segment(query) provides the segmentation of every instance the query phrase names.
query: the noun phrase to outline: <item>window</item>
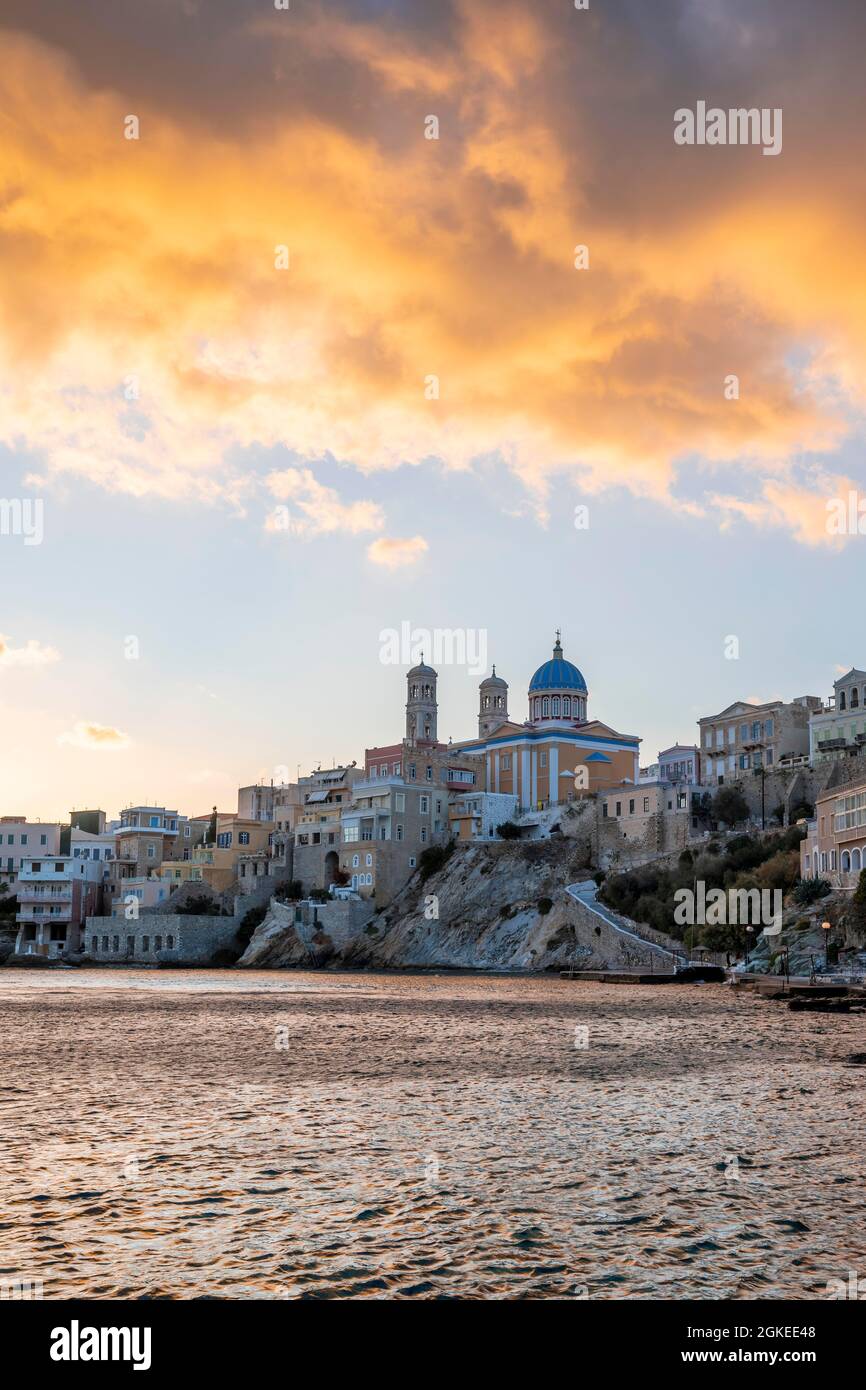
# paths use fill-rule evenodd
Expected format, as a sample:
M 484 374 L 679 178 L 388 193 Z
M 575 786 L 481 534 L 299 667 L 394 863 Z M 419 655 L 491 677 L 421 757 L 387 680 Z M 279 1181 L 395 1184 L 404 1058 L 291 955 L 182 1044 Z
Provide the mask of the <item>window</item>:
M 608 805 L 605 801 L 603 804 L 603 818 L 608 818 Z
M 189 838 L 191 834 L 191 828 L 189 824 L 185 824 L 183 830 L 183 834 L 185 838 Z
M 360 858 L 358 854 L 354 854 L 352 858 L 352 867 L 355 868 L 359 867 L 360 862 Z
M 63 863 L 58 861 L 54 865 L 54 872 L 63 872 Z
M 367 866 L 371 866 L 373 861 L 372 854 L 368 852 L 365 856 L 365 862 Z
M 98 936 L 92 936 L 91 941 L 91 949 L 94 953 L 98 950 Z
M 560 713 L 560 697 L 553 697 L 552 702 L 552 713 L 553 717 L 559 717 Z
M 47 836 L 44 834 L 40 834 L 40 846 L 47 846 Z
M 427 781 L 433 781 L 433 770 L 432 766 L 427 766 L 425 769 L 425 777 Z
M 400 762 L 395 762 L 392 766 L 393 776 L 399 776 L 400 774 L 401 765 Z
M 761 736 L 761 721 L 753 721 L 751 728 L 751 734 L 752 740 L 758 740 Z
M 539 752 L 539 768 L 547 768 L 547 753 L 544 749 Z
M 174 950 L 174 939 L 173 935 L 168 935 L 166 939 L 166 949 L 170 950 Z
M 511 754 L 503 754 L 502 759 L 502 771 L 510 771 L 512 766 Z
M 127 954 L 133 954 L 135 949 L 135 939 L 134 935 L 127 935 Z
M 240 845 L 249 845 L 250 841 L 250 834 L 246 831 L 240 831 L 238 837 Z
M 156 935 L 154 943 L 154 951 L 159 952 L 162 948 L 162 935 Z
M 635 811 L 635 800 L 630 798 L 629 803 L 629 814 L 633 815 Z
M 715 738 L 716 748 L 724 746 L 724 729 L 720 727 L 715 730 Z
M 643 809 L 644 813 L 648 813 L 650 808 L 649 799 L 648 797 L 644 797 L 643 802 Z
M 107 952 L 109 948 L 109 939 L 107 935 L 102 936 L 102 950 Z
M 621 817 L 622 812 L 621 808 L 622 804 L 620 801 L 617 801 L 615 807 L 615 814 L 617 817 Z
M 550 702 L 549 697 L 543 697 L 542 702 L 542 718 L 548 718 L 550 711 Z
M 119 935 L 114 935 L 112 939 L 112 948 L 115 953 L 119 952 Z
M 151 827 L 156 828 L 160 828 L 160 818 L 157 816 L 151 816 L 149 822 Z
M 429 813 L 429 797 L 425 796 L 421 796 L 419 799 L 419 814 L 425 814 Z
M 427 836 L 428 832 L 426 827 L 422 827 L 420 833 L 420 838 L 422 843 L 425 843 L 427 840 Z
M 415 856 L 409 856 L 409 868 L 416 868 L 416 860 Z
M 396 829 L 396 841 L 403 841 L 403 824 L 397 824 Z
M 414 763 L 410 763 L 409 768 L 409 776 L 410 780 L 415 780 L 416 776 L 416 766 Z

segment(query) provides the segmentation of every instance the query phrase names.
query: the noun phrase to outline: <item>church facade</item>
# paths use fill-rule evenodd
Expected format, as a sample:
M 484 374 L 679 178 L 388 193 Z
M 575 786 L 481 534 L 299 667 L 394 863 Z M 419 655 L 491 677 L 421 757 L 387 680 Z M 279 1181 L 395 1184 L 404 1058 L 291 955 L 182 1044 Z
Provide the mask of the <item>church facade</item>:
M 508 684 L 494 671 L 479 686 L 478 738 L 451 746 L 468 757 L 484 759 L 486 791 L 512 796 L 523 810 L 538 809 L 625 782 L 638 782 L 640 738 L 618 732 L 604 722 L 588 718 L 588 688 L 580 669 L 565 659 L 558 631 L 551 658 L 539 667 L 528 684 L 527 718 L 522 724 L 511 719 L 508 710 Z

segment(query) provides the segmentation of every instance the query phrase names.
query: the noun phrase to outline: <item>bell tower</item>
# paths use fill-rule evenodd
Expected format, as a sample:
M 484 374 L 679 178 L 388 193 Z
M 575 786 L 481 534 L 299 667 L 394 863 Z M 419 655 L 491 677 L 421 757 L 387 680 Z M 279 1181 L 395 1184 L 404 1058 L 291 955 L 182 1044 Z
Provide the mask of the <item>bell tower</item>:
M 480 738 L 485 738 L 492 734 L 498 726 L 508 721 L 508 683 L 496 674 L 495 664 L 490 676 L 480 683 L 479 695 L 478 729 Z
M 423 652 L 420 663 L 409 671 L 407 676 L 406 741 L 411 744 L 428 742 L 437 743 L 437 672 L 423 662 Z

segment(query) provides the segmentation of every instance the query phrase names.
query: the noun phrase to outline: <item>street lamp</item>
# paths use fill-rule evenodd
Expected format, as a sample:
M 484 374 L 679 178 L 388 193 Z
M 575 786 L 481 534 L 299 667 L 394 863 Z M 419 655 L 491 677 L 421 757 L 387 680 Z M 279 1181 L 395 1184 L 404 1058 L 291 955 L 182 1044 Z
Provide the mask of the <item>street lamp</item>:
M 824 954 L 825 971 L 829 971 L 829 954 L 830 936 L 832 929 L 832 924 L 827 920 L 822 923 L 822 930 L 824 934 L 825 943 Z
M 746 936 L 746 955 L 744 965 L 747 969 L 750 960 L 751 946 L 751 938 L 755 928 L 750 924 L 745 926 Z

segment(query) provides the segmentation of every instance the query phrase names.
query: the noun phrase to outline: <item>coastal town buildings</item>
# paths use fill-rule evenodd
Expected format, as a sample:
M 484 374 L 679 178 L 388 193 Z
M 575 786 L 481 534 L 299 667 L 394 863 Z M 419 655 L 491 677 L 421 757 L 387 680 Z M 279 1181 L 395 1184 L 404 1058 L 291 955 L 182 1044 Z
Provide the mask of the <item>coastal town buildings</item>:
M 809 756 L 814 766 L 844 758 L 860 756 L 866 749 L 866 672 L 853 667 L 847 674 L 839 677 L 834 683 L 833 693 L 822 707 L 811 714 L 809 729 Z
M 219 894 L 228 890 L 237 879 L 237 866 L 241 857 L 253 853 L 262 853 L 267 851 L 274 823 L 258 821 L 224 813 L 218 817 L 216 838 L 193 848 L 190 863 L 190 881 L 202 881 Z
M 700 786 L 700 751 L 696 745 L 686 745 L 676 744 L 659 752 L 658 757 L 659 779 L 662 783 L 675 784 L 684 783 L 689 786 Z
M 508 822 L 514 822 L 520 813 L 519 803 L 512 796 L 486 791 L 458 794 L 449 807 L 449 824 L 452 836 L 460 842 L 487 841 L 496 839 L 498 826 Z
M 801 696 L 790 702 L 778 700 L 758 704 L 742 701 L 735 702 L 717 714 L 699 719 L 702 780 L 706 786 L 722 785 L 742 778 L 760 767 L 767 769 L 798 756 L 809 756 L 810 716 L 821 709 L 821 700 L 815 696 Z
M 0 880 L 12 887 L 16 881 L 23 860 L 34 853 L 55 854 L 60 852 L 61 824 L 31 821 L 20 815 L 7 815 L 0 817 Z
M 340 818 L 344 809 L 351 802 L 353 785 L 363 777 L 363 772 L 353 764 L 323 770 L 319 769 L 308 777 L 298 780 L 304 791 L 304 806 L 295 826 L 294 845 L 294 876 L 307 886 L 325 888 L 339 879 Z
M 806 837 L 800 844 L 801 878 L 826 878 L 834 888 L 852 889 L 857 886 L 861 870 L 866 868 L 866 775 L 858 780 L 831 785 L 817 798 L 814 817 L 806 823 Z
M 79 949 L 81 927 L 87 916 L 101 914 L 103 907 L 103 865 L 99 861 L 85 860 L 71 855 L 51 855 L 25 858 L 20 867 L 16 889 L 18 900 L 16 952 L 23 955 L 34 955 L 52 958 Z

